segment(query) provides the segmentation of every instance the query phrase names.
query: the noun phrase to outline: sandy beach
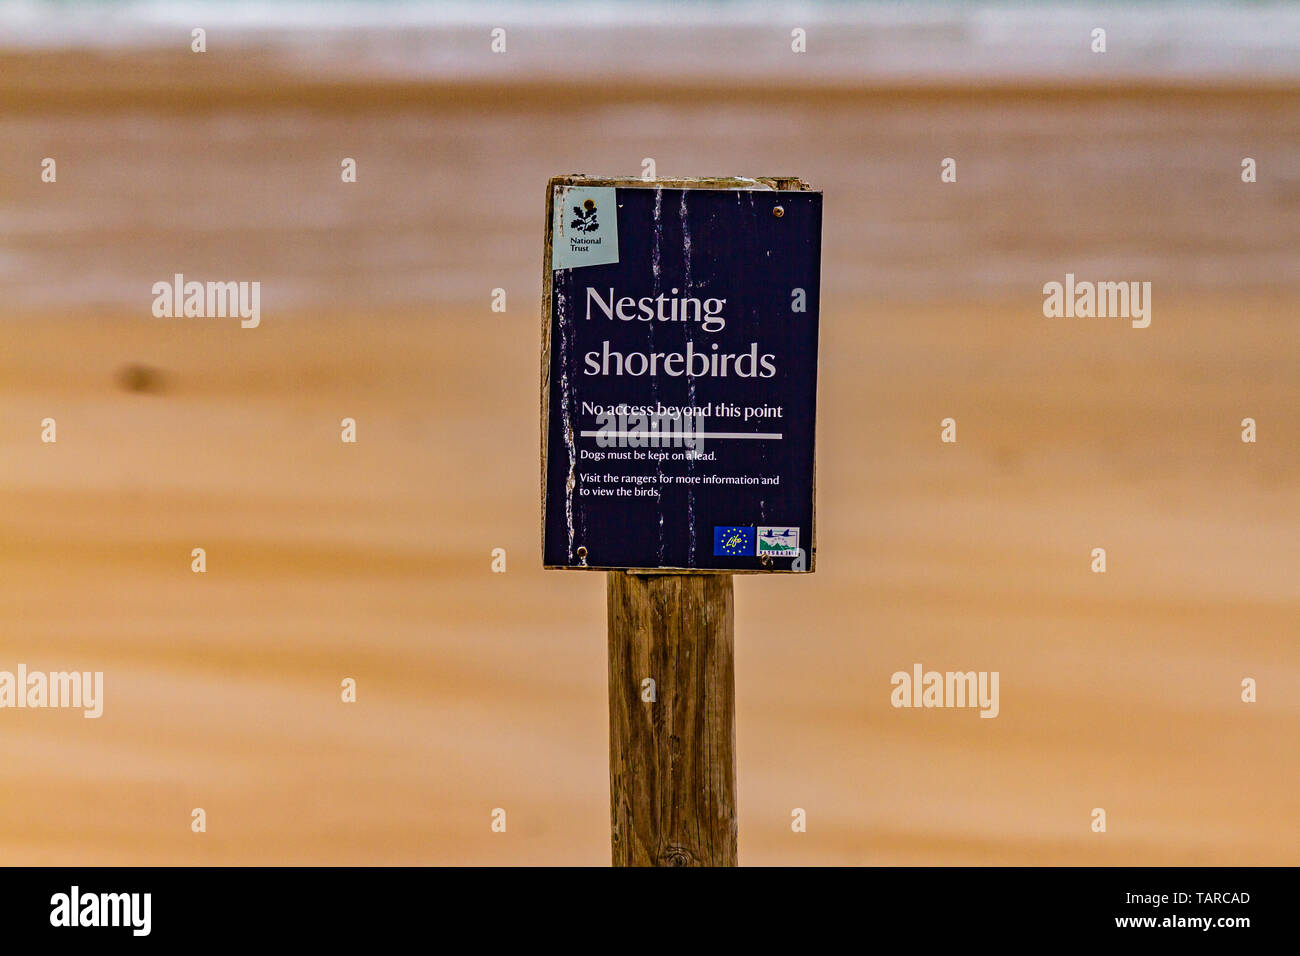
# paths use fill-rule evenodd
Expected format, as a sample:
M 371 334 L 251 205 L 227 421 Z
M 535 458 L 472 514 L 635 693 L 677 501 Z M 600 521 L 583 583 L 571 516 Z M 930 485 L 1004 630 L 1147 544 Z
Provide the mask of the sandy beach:
M 197 77 L 190 61 L 145 52 L 93 58 L 4 54 L 0 83 L 0 666 L 104 671 L 105 712 L 0 711 L 0 859 L 12 864 L 607 864 L 609 859 L 604 583 L 601 575 L 543 573 L 538 545 L 538 305 L 545 180 L 558 172 L 637 174 L 650 156 L 661 175 L 797 174 L 825 191 L 817 574 L 736 580 L 740 856 L 742 864 L 1295 864 L 1300 858 L 1300 322 L 1300 89 L 1205 86 L 778 87 L 714 98 L 711 88 L 321 81 L 215 52 Z M 892 709 L 889 676 L 914 665 L 1001 672 L 1001 715 Z M 1068 273 L 1153 282 L 1151 328 L 1111 319 L 1045 319 L 1041 286 Z M 263 283 L 262 323 L 152 317 L 150 285 L 175 274 Z M 957 158 L 958 183 L 939 183 L 940 160 Z M 958 420 L 958 444 L 938 441 L 942 418 Z M 1240 182 L 1243 156 L 1259 161 L 1259 183 Z M 57 183 L 39 181 L 43 156 L 58 158 Z M 1107 574 L 1089 572 L 1091 549 L 1107 548 Z M 357 420 L 357 444 L 339 442 L 342 418 Z M 357 158 L 358 182 L 340 182 L 342 158 Z M 1258 443 L 1240 441 L 1242 418 L 1258 420 Z M 793 807 L 808 811 L 808 833 L 790 832 Z M 192 548 L 207 549 L 207 573 L 190 572 Z M 1092 808 L 1107 809 L 1107 833 L 1090 832 Z M 508 573 L 491 573 L 492 549 L 506 548 Z M 192 808 L 207 810 L 207 833 L 190 832 Z M 494 807 L 508 810 L 507 833 L 490 832 Z M 1258 703 L 1240 701 L 1244 677 L 1258 681 Z M 357 680 L 357 703 L 339 701 L 343 678 Z M 57 444 L 40 442 L 45 417 L 57 419 Z M 490 311 L 492 289 L 507 289 L 508 311 Z

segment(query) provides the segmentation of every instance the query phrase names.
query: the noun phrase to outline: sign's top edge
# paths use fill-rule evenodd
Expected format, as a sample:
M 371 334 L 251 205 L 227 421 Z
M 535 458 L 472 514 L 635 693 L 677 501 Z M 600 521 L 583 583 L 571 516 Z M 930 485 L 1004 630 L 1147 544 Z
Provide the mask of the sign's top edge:
M 686 188 L 730 190 L 735 189 L 745 189 L 765 191 L 789 191 L 820 192 L 800 178 L 792 176 L 730 177 L 690 177 L 645 179 L 640 177 L 601 177 L 582 174 L 571 174 L 552 177 L 549 182 L 549 189 L 561 186 L 576 186 L 636 188 Z

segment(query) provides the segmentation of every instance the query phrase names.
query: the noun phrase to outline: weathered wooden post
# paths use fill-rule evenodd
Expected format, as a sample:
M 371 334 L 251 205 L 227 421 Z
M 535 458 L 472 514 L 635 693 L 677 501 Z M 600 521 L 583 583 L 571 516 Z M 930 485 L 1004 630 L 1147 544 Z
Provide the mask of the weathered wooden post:
M 813 571 L 815 562 L 813 469 L 822 195 L 793 178 L 669 180 L 601 179 L 575 175 L 553 178 L 548 185 L 541 362 L 543 554 L 545 567 L 608 571 L 609 709 L 612 854 L 614 865 L 727 866 L 737 864 L 733 573 Z
M 609 700 L 612 851 L 614 865 L 735 865 L 737 861 L 733 588 L 731 574 L 637 574 L 612 570 L 608 575 Z M 656 675 L 655 702 L 644 702 L 641 685 L 648 675 Z

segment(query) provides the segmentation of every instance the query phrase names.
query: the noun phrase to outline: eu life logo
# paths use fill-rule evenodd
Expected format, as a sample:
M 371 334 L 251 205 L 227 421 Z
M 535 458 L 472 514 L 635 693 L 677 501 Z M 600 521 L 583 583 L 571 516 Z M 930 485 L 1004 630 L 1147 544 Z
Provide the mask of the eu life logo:
M 714 556 L 746 556 L 754 554 L 754 527 L 745 527 L 715 526 L 714 531 Z

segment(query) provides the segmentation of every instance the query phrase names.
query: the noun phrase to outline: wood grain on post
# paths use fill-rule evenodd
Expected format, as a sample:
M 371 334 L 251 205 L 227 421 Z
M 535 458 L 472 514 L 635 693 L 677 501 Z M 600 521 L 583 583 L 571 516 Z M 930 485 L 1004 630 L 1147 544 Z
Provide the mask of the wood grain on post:
M 614 866 L 733 866 L 737 864 L 733 588 L 730 574 L 639 574 L 613 570 L 608 575 L 609 700 L 612 853 Z M 654 680 L 656 700 L 643 701 L 643 680 Z

